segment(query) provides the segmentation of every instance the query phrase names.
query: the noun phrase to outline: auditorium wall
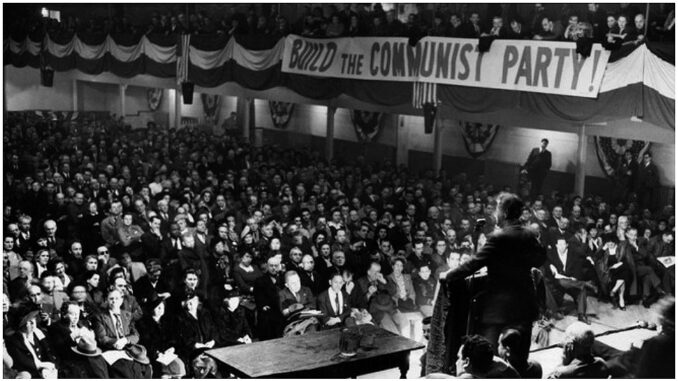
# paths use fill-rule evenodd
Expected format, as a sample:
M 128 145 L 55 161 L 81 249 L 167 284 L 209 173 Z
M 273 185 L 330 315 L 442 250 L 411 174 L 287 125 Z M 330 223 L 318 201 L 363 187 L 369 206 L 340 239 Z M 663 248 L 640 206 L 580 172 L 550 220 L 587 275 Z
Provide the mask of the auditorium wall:
M 444 168 L 453 173 L 462 170 L 513 179 L 513 175 L 506 175 L 525 161 L 530 149 L 538 145 L 541 138 L 546 137 L 551 141 L 549 148 L 553 154 L 553 172 L 550 176 L 554 187 L 572 188 L 579 137 L 573 133 L 502 126 L 489 150 L 477 160 L 472 159 L 465 149 L 459 126 L 446 121 L 442 136 L 443 142 Z M 73 110 L 74 72 L 55 72 L 54 86 L 50 88 L 40 86 L 39 71 L 34 69 L 19 69 L 9 65 L 4 67 L 4 86 L 7 110 L 42 109 Z M 255 104 L 255 125 L 262 128 L 264 143 L 275 143 L 285 146 L 308 145 L 323 153 L 326 133 L 326 106 L 297 105 L 289 123 L 284 130 L 273 126 L 267 100 L 256 99 Z M 382 130 L 373 142 L 368 145 L 359 143 L 352 124 L 350 110 L 339 108 L 335 115 L 335 157 L 354 157 L 362 154 L 369 160 L 395 160 L 397 117 L 387 114 Z M 79 110 L 109 110 L 116 115 L 120 113 L 119 88 L 116 84 L 77 81 L 78 91 L 77 101 Z M 407 140 L 410 152 L 409 163 L 415 171 L 432 166 L 433 134 L 424 134 L 423 117 L 406 117 L 411 129 L 407 137 L 399 137 Z M 671 143 L 665 144 L 653 143 L 654 159 L 660 169 L 661 184 L 670 187 L 675 187 L 675 145 Z M 588 137 L 586 169 L 588 190 L 589 184 L 607 184 L 598 162 L 593 137 Z M 148 110 L 145 87 L 129 85 L 126 91 L 126 113 L 131 116 Z M 182 115 L 204 121 L 204 113 L 199 93 L 195 93 L 192 105 L 181 105 Z M 158 112 L 168 113 L 170 122 L 174 113 L 174 90 L 165 90 Z M 236 108 L 237 97 L 222 96 L 219 124 Z
M 515 176 L 506 174 L 524 163 L 531 149 L 538 146 L 542 138 L 549 138 L 553 164 L 550 182 L 553 188 L 572 189 L 574 181 L 578 151 L 578 135 L 573 133 L 505 126 L 500 128 L 490 149 L 476 160 L 472 159 L 465 147 L 458 122 L 444 121 L 445 126 L 442 131 L 443 147 L 443 167 L 453 173 L 459 172 L 461 168 L 488 175 L 506 177 L 507 181 Z M 313 142 L 313 147 L 322 152 L 324 148 L 324 138 L 326 134 L 326 106 L 297 105 L 288 126 L 283 130 L 274 127 L 270 114 L 268 102 L 263 100 L 255 100 L 255 124 L 265 130 L 264 138 L 271 136 L 270 140 L 282 145 L 298 144 L 302 142 Z M 424 133 L 423 117 L 406 117 L 411 129 L 407 137 L 410 152 L 409 165 L 413 170 L 423 170 L 432 166 L 432 158 L 434 135 Z M 354 156 L 365 151 L 356 136 L 350 117 L 350 110 L 338 109 L 335 115 L 335 153 L 339 154 L 337 147 L 340 141 L 344 151 Z M 660 178 L 663 185 L 669 187 L 675 187 L 674 144 L 663 144 L 653 143 L 654 160 L 660 168 Z M 587 139 L 587 159 L 585 163 L 587 176 L 587 189 L 609 189 L 609 183 L 600 167 L 596 153 L 594 138 L 590 135 Z M 397 119 L 390 117 L 375 142 L 381 160 L 388 159 L 395 160 L 396 131 L 395 126 Z M 300 138 L 305 135 L 310 135 L 318 139 Z M 291 137 L 284 138 L 282 132 Z

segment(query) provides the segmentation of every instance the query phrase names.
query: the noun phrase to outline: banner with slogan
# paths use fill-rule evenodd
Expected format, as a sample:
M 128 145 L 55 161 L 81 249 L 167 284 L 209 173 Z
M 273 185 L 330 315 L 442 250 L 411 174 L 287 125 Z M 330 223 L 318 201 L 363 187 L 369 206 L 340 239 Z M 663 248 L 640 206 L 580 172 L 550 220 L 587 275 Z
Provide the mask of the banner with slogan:
M 292 35 L 286 37 L 282 66 L 283 72 L 315 76 L 384 81 L 421 82 L 523 91 L 594 98 L 598 94 L 610 53 L 594 43 L 590 57 L 585 58 L 576 52 L 576 43 L 564 42 L 521 40 L 495 40 L 487 53 L 479 54 L 477 39 L 426 37 L 419 41 L 416 46 L 409 45 L 407 38 L 364 37 L 325 39 L 313 39 Z

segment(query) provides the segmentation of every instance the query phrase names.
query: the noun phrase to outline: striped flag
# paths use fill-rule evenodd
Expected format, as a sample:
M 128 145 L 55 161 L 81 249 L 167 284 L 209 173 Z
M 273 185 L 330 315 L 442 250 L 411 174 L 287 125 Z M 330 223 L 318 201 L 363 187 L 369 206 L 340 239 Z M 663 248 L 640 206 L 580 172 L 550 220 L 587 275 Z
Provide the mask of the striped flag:
M 181 34 L 178 40 L 176 49 L 177 59 L 177 69 L 176 73 L 177 83 L 181 84 L 188 81 L 188 68 L 189 54 L 190 38 L 190 34 Z
M 412 103 L 414 108 L 419 109 L 423 108 L 425 104 L 429 103 L 436 107 L 439 102 L 437 96 L 437 84 L 424 82 L 414 82 L 413 85 L 412 99 Z

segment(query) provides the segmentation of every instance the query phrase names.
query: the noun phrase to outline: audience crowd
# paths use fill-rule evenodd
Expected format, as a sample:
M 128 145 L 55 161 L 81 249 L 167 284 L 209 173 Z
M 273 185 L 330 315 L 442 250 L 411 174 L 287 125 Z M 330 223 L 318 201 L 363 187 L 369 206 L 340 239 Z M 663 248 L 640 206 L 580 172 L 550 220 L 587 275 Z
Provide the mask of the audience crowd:
M 375 36 L 402 36 L 419 38 L 425 35 L 470 38 L 489 36 L 505 39 L 576 40 L 583 35 L 612 48 L 627 43 L 641 43 L 646 40 L 655 41 L 673 41 L 675 32 L 674 7 L 670 4 L 663 4 L 658 12 L 653 10 L 648 24 L 645 8 L 634 4 L 603 4 L 604 10 L 596 3 L 574 5 L 565 3 L 560 10 L 546 10 L 542 4 L 534 4 L 534 8 L 521 14 L 515 4 L 490 4 L 487 9 L 465 5 L 439 4 L 435 10 L 419 5 L 400 4 L 401 10 L 391 9 L 385 11 L 380 3 L 347 4 L 306 5 L 300 8 L 294 20 L 280 15 L 280 8 L 272 4 L 244 8 L 233 6 L 223 14 L 215 14 L 204 10 L 188 13 L 188 9 L 164 13 L 152 12 L 148 25 L 134 23 L 123 14 L 101 19 L 67 16 L 62 20 L 18 17 L 8 21 L 12 32 L 63 34 L 70 35 L 77 33 L 89 35 L 128 34 L 139 36 L 145 34 L 168 35 L 188 33 L 198 35 L 253 35 L 280 38 L 292 33 L 310 37 Z
M 355 324 L 375 324 L 396 333 L 418 339 L 422 319 L 431 316 L 440 278 L 473 255 L 496 226 L 494 212 L 499 189 L 482 177 L 473 180 L 464 173 L 413 173 L 390 162 L 368 163 L 362 157 L 327 162 L 311 149 L 255 148 L 237 138 L 192 127 L 169 131 L 150 122 L 147 129 L 131 129 L 118 119 L 34 120 L 12 117 L 5 121 L 4 140 L 3 340 L 5 377 L 123 378 L 224 376 L 204 350 Z M 549 249 L 549 261 L 534 273 L 544 315 L 562 319 L 564 292 L 578 299 L 578 315 L 586 323 L 586 296 L 591 294 L 625 309 L 626 303 L 642 302 L 646 307 L 674 289 L 675 266 L 665 267 L 657 258 L 674 257 L 674 208 L 670 204 L 656 211 L 639 209 L 633 196 L 613 202 L 598 195 L 584 197 L 556 192 L 527 199 L 521 222 L 540 232 L 541 243 Z

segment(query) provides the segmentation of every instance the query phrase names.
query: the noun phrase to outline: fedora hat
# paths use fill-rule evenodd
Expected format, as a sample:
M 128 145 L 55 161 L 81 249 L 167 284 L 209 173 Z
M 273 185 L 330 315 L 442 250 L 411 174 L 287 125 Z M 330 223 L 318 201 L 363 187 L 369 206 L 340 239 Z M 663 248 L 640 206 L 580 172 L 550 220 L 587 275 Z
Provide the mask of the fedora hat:
M 393 312 L 396 307 L 395 303 L 391 297 L 387 292 L 378 292 L 372 301 L 371 306 L 378 311 L 387 312 Z
M 70 348 L 76 353 L 85 356 L 89 357 L 93 357 L 101 355 L 102 351 L 98 348 L 95 340 L 90 338 L 81 337 L 78 341 L 76 346 Z
M 147 357 L 147 353 L 146 348 L 142 346 L 137 344 L 133 344 L 125 347 L 125 351 L 133 360 L 142 364 L 149 364 L 150 362 L 149 358 Z

